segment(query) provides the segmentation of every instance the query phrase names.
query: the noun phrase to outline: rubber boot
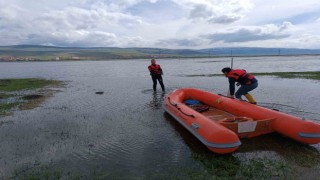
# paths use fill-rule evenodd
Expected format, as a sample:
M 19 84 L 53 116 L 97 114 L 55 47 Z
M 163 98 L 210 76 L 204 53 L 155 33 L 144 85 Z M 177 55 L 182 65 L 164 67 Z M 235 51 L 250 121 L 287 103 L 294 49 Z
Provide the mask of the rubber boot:
M 252 95 L 251 95 L 248 93 L 244 95 L 248 100 L 251 104 L 257 104 L 255 100 Z

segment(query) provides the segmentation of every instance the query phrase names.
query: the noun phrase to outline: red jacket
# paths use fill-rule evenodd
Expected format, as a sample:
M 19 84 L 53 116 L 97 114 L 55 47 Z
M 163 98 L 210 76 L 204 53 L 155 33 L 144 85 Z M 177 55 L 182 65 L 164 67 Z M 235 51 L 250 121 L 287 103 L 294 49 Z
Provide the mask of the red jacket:
M 154 65 L 152 64 L 148 66 L 148 68 L 151 76 L 152 75 L 161 75 L 162 74 L 162 70 L 160 66 L 161 65 L 155 64 Z
M 241 69 L 232 69 L 227 75 L 228 78 L 232 78 L 237 82 L 238 82 L 243 85 L 247 85 L 251 84 L 255 81 L 255 77 L 252 75 L 246 72 L 245 70 Z
M 232 69 L 227 75 L 227 76 L 229 80 L 229 85 L 230 95 L 234 95 L 235 89 L 235 82 L 239 82 L 242 85 L 250 85 L 258 81 L 257 80 L 253 75 L 252 75 L 246 72 L 245 70 L 241 69 Z

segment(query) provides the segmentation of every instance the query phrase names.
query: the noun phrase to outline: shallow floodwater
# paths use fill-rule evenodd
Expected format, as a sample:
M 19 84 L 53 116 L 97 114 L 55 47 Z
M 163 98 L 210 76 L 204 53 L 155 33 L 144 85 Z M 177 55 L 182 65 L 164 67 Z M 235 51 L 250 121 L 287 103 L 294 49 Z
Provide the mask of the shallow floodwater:
M 156 62 L 162 66 L 164 73 L 163 77 L 167 92 L 162 93 L 158 84 L 158 90 L 155 94 L 152 89 L 152 82 L 147 69 L 150 60 L 86 61 L 60 62 L 20 62 L 0 63 L 0 78 L 44 78 L 65 81 L 65 87 L 59 88 L 60 92 L 45 101 L 41 106 L 31 110 L 16 111 L 10 116 L 0 117 L 0 179 L 15 178 L 20 178 L 38 168 L 43 167 L 60 170 L 64 179 L 72 177 L 96 177 L 102 174 L 106 177 L 119 177 L 125 179 L 158 179 L 177 176 L 188 177 L 188 172 L 205 172 L 207 167 L 204 163 L 196 158 L 200 155 L 209 157 L 214 155 L 162 109 L 162 102 L 166 94 L 178 88 L 193 87 L 217 93 L 226 94 L 228 90 L 227 79 L 223 77 L 191 76 L 200 75 L 218 74 L 223 67 L 230 66 L 230 58 L 214 58 L 210 59 L 160 59 Z M 275 77 L 258 76 L 259 86 L 252 93 L 260 105 L 280 110 L 303 118 L 315 120 L 320 122 L 319 94 L 320 90 L 320 82 L 315 80 L 297 79 L 283 79 Z M 320 144 L 305 147 L 299 144 L 283 146 L 289 140 L 273 134 L 251 139 L 244 139 L 242 144 L 238 151 L 231 155 L 236 162 L 243 162 L 256 157 L 294 161 L 293 164 L 301 170 L 301 178 L 307 172 L 311 178 L 319 177 L 320 161 L 306 165 L 293 158 L 298 155 L 320 160 Z M 300 56 L 298 57 L 250 57 L 234 58 L 234 67 L 243 68 L 250 72 L 314 71 L 320 71 L 320 56 Z

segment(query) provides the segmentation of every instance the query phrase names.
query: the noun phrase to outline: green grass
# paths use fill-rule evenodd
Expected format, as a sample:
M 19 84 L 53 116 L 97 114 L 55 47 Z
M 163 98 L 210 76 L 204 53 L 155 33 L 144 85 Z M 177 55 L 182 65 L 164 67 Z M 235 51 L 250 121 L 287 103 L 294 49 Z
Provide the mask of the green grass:
M 23 106 L 25 110 L 26 109 L 31 109 L 27 107 L 36 107 L 36 103 L 32 103 L 35 101 L 40 98 L 31 98 L 34 97 L 45 97 L 45 95 L 33 95 L 35 94 L 21 96 L 18 92 L 21 91 L 29 89 L 38 90 L 50 85 L 59 85 L 60 83 L 59 81 L 42 79 L 28 78 L 30 79 L 0 79 L 0 92 L 1 90 L 0 97 L 1 101 L 0 106 L 0 115 L 7 115 L 11 113 L 9 112 L 15 108 L 19 108 L 20 110 Z M 13 98 L 13 102 L 8 100 L 9 98 Z M 41 101 L 37 102 L 40 103 Z
M 16 95 L 10 94 L 0 93 L 0 99 L 11 98 L 9 97 L 13 97 Z
M 248 161 L 243 161 L 243 162 L 231 155 L 214 155 L 212 156 L 202 155 L 194 155 L 195 160 L 199 161 L 205 168 L 205 172 L 193 171 L 192 170 L 188 172 L 188 177 L 192 179 L 253 179 L 272 179 L 276 178 L 283 179 L 289 175 L 291 167 L 287 164 L 285 162 L 267 159 L 259 158 L 252 159 Z
M 192 180 L 203 179 L 219 179 L 223 180 L 236 179 L 291 179 L 295 177 L 295 173 L 292 166 L 285 161 L 277 160 L 272 160 L 265 158 L 254 158 L 245 160 L 241 160 L 231 155 L 218 155 L 210 153 L 201 154 L 195 153 L 191 157 L 201 166 L 193 167 L 180 167 L 178 166 L 169 168 L 165 172 L 161 170 L 157 172 L 152 169 L 148 170 L 144 169 L 145 173 L 137 176 L 129 178 L 127 174 L 119 174 L 119 172 L 110 172 L 109 170 L 95 169 L 90 172 L 82 172 L 76 171 L 68 172 L 53 166 L 47 165 L 36 167 L 26 171 L 24 170 L 18 170 L 13 175 L 14 178 L 23 177 L 28 180 L 47 179 L 91 179 L 95 180 L 106 179 L 175 179 L 180 180 L 188 179 Z
M 0 103 L 0 115 L 5 115 L 9 114 L 8 110 L 12 109 L 19 106 L 21 104 L 17 102 L 15 103 L 3 103 L 5 104 Z
M 43 166 L 38 169 L 36 169 L 30 174 L 22 178 L 24 180 L 44 180 L 42 179 L 49 180 L 57 180 L 61 179 L 61 170 L 52 170 L 47 166 Z
M 48 85 L 57 84 L 58 82 L 58 81 L 42 79 L 0 79 L 0 91 L 16 91 L 28 89 L 34 89 L 41 88 Z
M 296 78 L 307 79 L 320 80 L 320 71 L 311 71 L 307 72 L 280 72 L 262 73 L 252 73 L 253 75 L 260 76 L 276 76 L 282 78 Z
M 250 73 L 256 76 L 275 76 L 281 78 L 296 78 L 305 79 L 320 80 L 320 71 L 310 71 L 306 72 L 273 72 L 255 73 Z M 205 77 L 222 76 L 224 75 L 222 74 L 199 74 L 197 75 L 187 75 L 187 77 L 201 77 L 201 76 Z

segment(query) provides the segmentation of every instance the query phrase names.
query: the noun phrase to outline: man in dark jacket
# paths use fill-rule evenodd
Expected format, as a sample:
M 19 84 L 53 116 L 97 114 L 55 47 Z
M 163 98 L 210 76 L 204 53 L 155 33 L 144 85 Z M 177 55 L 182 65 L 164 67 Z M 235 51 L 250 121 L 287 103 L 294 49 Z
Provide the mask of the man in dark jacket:
M 250 103 L 255 104 L 256 104 L 256 102 L 254 98 L 247 92 L 249 92 L 258 87 L 258 82 L 256 78 L 252 75 L 246 72 L 246 70 L 242 69 L 232 69 L 228 67 L 226 67 L 221 70 L 224 75 L 228 78 L 229 82 L 229 88 L 230 96 L 233 97 L 235 96 L 238 99 L 242 99 L 241 96 L 243 95 L 247 98 Z M 235 89 L 235 84 L 237 81 L 237 86 L 240 85 L 242 85 L 240 87 L 234 95 Z
M 156 60 L 154 59 L 151 60 L 151 65 L 148 66 L 148 69 L 152 78 L 153 84 L 153 90 L 156 91 L 157 83 L 158 80 L 161 86 L 163 92 L 164 90 L 165 92 L 165 88 L 164 86 L 162 77 L 163 73 L 162 69 L 161 69 L 160 65 L 156 64 Z

